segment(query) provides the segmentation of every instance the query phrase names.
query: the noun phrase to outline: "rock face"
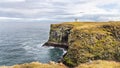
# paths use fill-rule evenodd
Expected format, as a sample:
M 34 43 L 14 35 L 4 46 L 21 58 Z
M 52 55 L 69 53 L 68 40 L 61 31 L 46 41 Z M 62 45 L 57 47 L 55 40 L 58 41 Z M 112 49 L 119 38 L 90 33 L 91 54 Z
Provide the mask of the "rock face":
M 89 61 L 102 59 L 103 60 L 111 60 L 120 61 L 120 22 L 88 22 L 71 22 L 67 23 L 57 24 L 52 24 L 51 27 L 49 41 L 44 44 L 48 46 L 53 46 L 67 48 L 68 51 L 67 52 L 64 56 L 63 59 L 63 63 L 69 66 L 75 66 L 81 63 L 89 62 Z
M 68 37 L 70 33 L 70 31 L 73 27 L 73 25 L 69 24 L 63 24 L 65 25 L 59 24 L 51 24 L 50 34 L 48 42 L 47 42 L 43 45 L 50 46 L 61 47 L 67 49 L 68 47 Z

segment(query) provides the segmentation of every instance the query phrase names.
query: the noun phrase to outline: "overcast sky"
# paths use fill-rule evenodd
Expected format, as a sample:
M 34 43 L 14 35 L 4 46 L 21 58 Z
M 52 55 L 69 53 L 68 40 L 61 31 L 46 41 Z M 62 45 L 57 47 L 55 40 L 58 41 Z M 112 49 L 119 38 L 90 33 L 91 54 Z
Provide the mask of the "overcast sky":
M 9 20 L 22 21 L 40 21 L 70 21 L 74 20 L 76 18 L 80 19 L 82 21 L 107 21 L 116 20 L 120 20 L 120 0 L 0 0 L 0 21 L 11 21 Z

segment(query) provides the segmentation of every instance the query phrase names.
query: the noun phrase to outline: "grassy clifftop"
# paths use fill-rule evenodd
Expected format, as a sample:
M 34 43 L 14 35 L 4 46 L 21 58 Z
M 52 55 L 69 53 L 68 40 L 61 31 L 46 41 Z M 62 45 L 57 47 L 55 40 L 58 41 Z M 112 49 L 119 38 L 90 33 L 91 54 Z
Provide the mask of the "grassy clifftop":
M 99 60 L 95 61 L 91 62 L 93 63 L 85 63 L 81 64 L 74 68 L 120 68 L 120 63 L 112 61 Z
M 65 64 L 57 63 L 44 64 L 37 62 L 33 62 L 31 63 L 27 63 L 18 65 L 10 66 L 1 66 L 0 68 L 70 68 L 64 65 Z M 78 65 L 80 66 L 74 67 L 77 68 L 120 68 L 120 63 L 118 62 L 110 61 L 100 60 L 96 60 L 98 61 L 94 61 L 91 63 L 85 63 Z
M 50 43 L 52 42 L 54 46 L 54 43 L 57 43 L 62 45 L 58 45 L 60 46 L 65 46 L 62 44 L 67 44 L 65 45 L 68 46 L 68 50 L 66 54 L 63 58 L 63 63 L 64 63 L 69 66 L 76 66 L 82 63 L 88 62 L 92 60 L 100 60 L 98 59 L 107 60 L 111 60 L 120 61 L 120 22 L 65 22 L 67 23 L 57 24 L 52 24 L 51 26 L 50 35 L 48 43 Z M 56 44 L 55 46 L 57 46 Z
M 47 64 L 43 64 L 39 62 L 31 62 L 33 63 L 28 63 L 16 65 L 10 66 L 1 66 L 0 68 L 67 68 L 64 64 L 60 63 L 58 63 L 52 62 Z

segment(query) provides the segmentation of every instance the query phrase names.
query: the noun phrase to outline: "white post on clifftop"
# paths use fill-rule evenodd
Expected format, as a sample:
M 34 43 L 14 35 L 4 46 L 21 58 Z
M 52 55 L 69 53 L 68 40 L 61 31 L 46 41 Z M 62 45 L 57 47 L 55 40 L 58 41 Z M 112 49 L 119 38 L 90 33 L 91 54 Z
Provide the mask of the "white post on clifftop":
M 75 18 L 75 22 L 79 22 L 79 19 L 77 18 Z

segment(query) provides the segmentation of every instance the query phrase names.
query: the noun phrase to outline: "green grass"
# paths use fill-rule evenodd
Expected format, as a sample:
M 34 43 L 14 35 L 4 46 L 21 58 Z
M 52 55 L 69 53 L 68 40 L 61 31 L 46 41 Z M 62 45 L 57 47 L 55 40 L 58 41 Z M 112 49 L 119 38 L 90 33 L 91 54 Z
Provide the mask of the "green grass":
M 68 51 L 63 61 L 69 66 L 74 66 L 78 65 L 82 63 L 88 62 L 90 60 L 100 60 L 98 59 L 107 60 L 115 60 L 120 61 L 120 22 L 73 22 L 69 23 L 63 23 L 62 25 L 66 24 L 70 24 L 73 25 L 73 28 L 71 29 L 68 41 L 69 45 Z M 70 64 L 69 61 L 69 60 L 71 60 Z M 67 61 L 66 59 L 67 57 Z

